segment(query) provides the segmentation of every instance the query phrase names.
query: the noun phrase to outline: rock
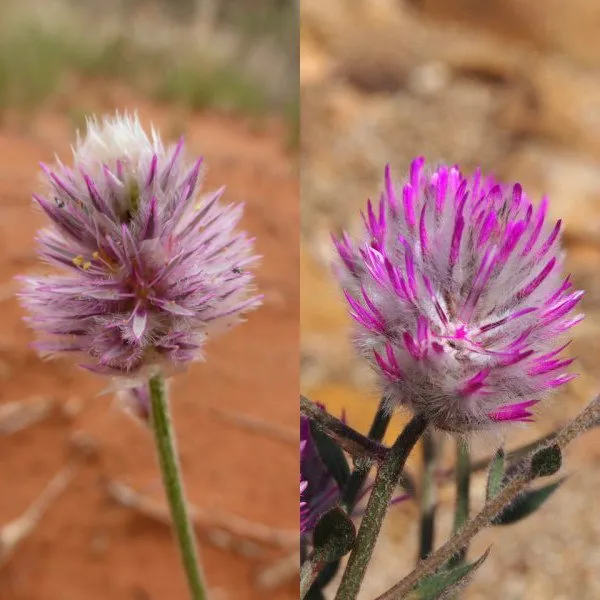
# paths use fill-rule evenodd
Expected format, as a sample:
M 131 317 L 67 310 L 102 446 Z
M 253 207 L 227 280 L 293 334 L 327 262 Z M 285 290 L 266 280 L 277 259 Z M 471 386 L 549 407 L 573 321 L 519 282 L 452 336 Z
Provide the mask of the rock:
M 518 40 L 524 44 L 533 45 L 544 51 L 559 52 L 588 66 L 600 66 L 600 4 L 595 0 L 574 0 L 568 3 L 561 0 L 546 0 L 542 2 L 529 2 L 525 0 L 487 0 L 483 3 L 476 0 L 414 0 L 410 3 L 424 14 L 448 20 L 459 20 L 475 27 L 491 31 L 511 40 Z
M 554 219 L 562 218 L 564 223 L 564 235 L 567 242 L 599 243 L 600 239 L 600 163 L 580 154 L 573 152 L 535 143 L 528 143 L 510 156 L 502 173 L 506 179 L 521 181 L 529 196 L 537 200 L 544 194 L 550 195 L 550 214 Z
M 568 62 L 560 60 L 544 60 L 532 66 L 531 81 L 531 92 L 533 96 L 533 109 L 528 115 L 532 133 L 549 138 L 562 145 L 585 152 L 600 159 L 600 114 L 598 110 L 600 103 L 600 71 L 583 71 L 575 69 Z

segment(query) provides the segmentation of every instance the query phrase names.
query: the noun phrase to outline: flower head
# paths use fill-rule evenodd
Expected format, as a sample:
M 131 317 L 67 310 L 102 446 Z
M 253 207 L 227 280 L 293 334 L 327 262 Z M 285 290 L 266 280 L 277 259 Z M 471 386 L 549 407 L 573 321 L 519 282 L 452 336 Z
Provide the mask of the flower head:
M 24 277 L 25 290 L 19 296 L 30 314 L 28 321 L 40 336 L 38 347 L 46 356 L 74 352 L 83 356 L 84 366 L 100 373 L 137 377 L 160 366 L 183 364 L 201 358 L 203 345 L 209 333 L 236 323 L 245 312 L 258 306 L 261 298 L 252 294 L 253 275 L 245 269 L 255 261 L 252 240 L 236 229 L 242 214 L 242 206 L 219 204 L 223 189 L 199 198 L 202 159 L 188 166 L 183 155 L 184 141 L 166 149 L 154 129 L 148 137 L 136 116 L 118 116 L 100 121 L 89 119 L 86 137 L 77 139 L 72 168 L 59 162 L 54 169 L 42 165 L 48 185 L 47 194 L 33 197 L 52 223 L 37 235 L 41 257 L 60 271 L 50 276 Z
M 385 172 L 385 189 L 377 210 L 369 200 L 364 218 L 366 237 L 357 245 L 346 235 L 334 240 L 340 259 L 339 278 L 357 326 L 355 340 L 359 351 L 371 362 L 384 384 L 391 407 L 401 404 L 427 416 L 440 429 L 462 431 L 485 428 L 501 421 L 530 421 L 531 409 L 550 391 L 576 377 L 564 371 L 572 360 L 559 357 L 565 346 L 557 341 L 560 335 L 580 321 L 584 316 L 571 314 L 584 292 L 571 290 L 570 278 L 561 275 L 563 256 L 560 247 L 561 221 L 549 224 L 547 197 L 535 208 L 518 183 L 503 185 L 476 172 L 468 178 L 455 167 L 441 166 L 432 172 L 424 172 L 424 158 L 414 159 L 407 182 L 398 190 L 393 183 L 388 166 Z
M 306 533 L 312 531 L 319 517 L 337 504 L 340 498 L 340 489 L 336 481 L 327 469 L 320 456 L 311 433 L 310 422 L 308 418 L 300 416 L 300 481 L 301 501 L 300 505 L 301 513 L 301 533 Z

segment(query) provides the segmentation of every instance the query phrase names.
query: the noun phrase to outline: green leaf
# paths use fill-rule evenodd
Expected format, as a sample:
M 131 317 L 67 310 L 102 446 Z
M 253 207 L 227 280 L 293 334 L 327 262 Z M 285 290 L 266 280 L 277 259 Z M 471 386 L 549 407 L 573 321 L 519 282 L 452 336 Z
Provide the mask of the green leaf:
M 487 558 L 491 549 L 489 547 L 486 551 L 476 562 L 459 566 L 451 570 L 444 570 L 427 577 L 419 582 L 408 596 L 406 600 L 443 600 L 466 587 L 475 571 L 480 567 Z
M 314 555 L 319 561 L 328 562 L 336 561 L 352 550 L 356 539 L 356 530 L 353 522 L 343 509 L 336 506 L 320 517 L 315 526 L 313 534 L 313 543 Z
M 557 489 L 564 482 L 565 478 L 545 486 L 537 489 L 527 491 L 519 496 L 497 516 L 492 523 L 495 525 L 509 525 L 517 522 L 532 514 L 542 506 Z
M 505 453 L 503 448 L 499 448 L 495 455 L 490 463 L 486 492 L 486 499 L 489 500 L 495 497 L 500 492 L 503 483 L 505 462 Z
M 554 475 L 561 467 L 562 463 L 562 455 L 560 447 L 557 445 L 551 445 L 543 448 L 534 453 L 531 460 L 531 468 L 532 472 L 535 477 L 542 477 Z
M 311 420 L 310 422 L 311 434 L 320 457 L 328 471 L 342 489 L 344 488 L 350 476 L 350 469 L 346 458 L 343 451 L 339 445 L 326 434 L 319 429 Z

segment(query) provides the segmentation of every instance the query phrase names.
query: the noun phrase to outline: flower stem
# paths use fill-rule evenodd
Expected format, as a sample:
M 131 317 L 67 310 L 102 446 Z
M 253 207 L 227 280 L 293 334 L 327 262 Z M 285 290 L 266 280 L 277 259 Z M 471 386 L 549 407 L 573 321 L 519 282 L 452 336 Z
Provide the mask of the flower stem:
M 424 434 L 422 440 L 423 462 L 423 470 L 421 488 L 421 503 L 420 538 L 419 559 L 421 560 L 427 557 L 432 551 L 434 544 L 436 500 L 436 487 L 435 474 L 437 453 L 435 441 L 433 438 L 433 432 L 428 430 Z
M 456 502 L 454 519 L 453 532 L 455 535 L 469 518 L 470 504 L 470 473 L 471 469 L 469 449 L 467 441 L 463 439 L 457 439 L 456 444 L 457 449 L 456 478 Z M 464 562 L 467 552 L 468 547 L 466 546 L 450 560 L 450 567 L 456 567 L 460 565 Z
M 312 552 L 302 564 L 300 576 L 300 599 L 304 599 L 308 593 L 319 573 L 323 565 L 322 561 L 319 561 Z
M 149 385 L 151 405 L 152 424 L 163 483 L 170 509 L 172 519 L 192 600 L 206 600 L 207 594 L 200 565 L 193 531 L 186 504 L 185 493 L 177 456 L 175 438 L 172 427 L 165 382 L 161 375 L 155 375 L 150 380 Z
M 352 514 L 368 476 L 372 463 L 367 461 L 357 461 L 356 466 L 351 475 L 344 489 L 341 502 L 347 509 L 348 514 Z M 374 442 L 379 442 L 383 439 L 391 418 L 391 413 L 385 407 L 385 398 L 382 398 L 366 438 Z
M 535 477 L 531 470 L 531 456 L 526 456 L 515 467 L 515 474 L 498 494 L 486 502 L 482 510 L 463 525 L 457 534 L 452 536 L 444 545 L 434 552 L 425 560 L 420 562 L 414 570 L 398 583 L 376 598 L 376 600 L 394 600 L 403 597 L 412 590 L 417 583 L 438 570 L 453 556 L 468 544 L 471 539 L 484 528 L 509 504 L 516 498 Z M 579 415 L 556 434 L 544 447 L 556 445 L 562 450 L 579 435 L 591 429 L 600 425 L 600 393 L 584 409 Z
M 336 600 L 355 600 L 358 594 L 378 536 L 380 532 L 385 514 L 409 454 L 427 427 L 427 420 L 423 416 L 417 415 L 409 422 L 390 449 L 389 455 L 379 468 L 358 533 L 355 545 L 351 553 L 336 596 Z

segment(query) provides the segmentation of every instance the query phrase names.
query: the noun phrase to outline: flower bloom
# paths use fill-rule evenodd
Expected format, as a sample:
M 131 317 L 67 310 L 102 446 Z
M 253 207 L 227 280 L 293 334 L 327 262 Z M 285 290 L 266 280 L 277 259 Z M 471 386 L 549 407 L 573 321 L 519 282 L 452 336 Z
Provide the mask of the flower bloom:
M 220 205 L 223 189 L 199 198 L 202 159 L 188 166 L 183 158 L 184 140 L 166 150 L 154 129 L 148 137 L 137 117 L 118 116 L 101 121 L 89 120 L 86 137 L 77 139 L 72 168 L 59 162 L 55 168 L 42 166 L 48 185 L 47 194 L 33 197 L 52 223 L 37 236 L 42 259 L 60 270 L 56 274 L 23 278 L 25 288 L 19 297 L 30 315 L 28 321 L 39 335 L 38 349 L 47 356 L 72 352 L 84 357 L 82 366 L 100 373 L 137 378 L 165 365 L 179 366 L 202 357 L 202 348 L 209 333 L 236 323 L 245 312 L 260 305 L 260 298 L 252 293 L 253 275 L 245 268 L 254 262 L 252 239 L 236 229 L 242 214 L 242 205 Z
M 424 171 L 424 158 L 414 159 L 407 182 L 399 189 L 393 184 L 388 165 L 385 171 L 385 190 L 376 209 L 369 200 L 364 218 L 366 236 L 356 245 L 347 234 L 334 241 L 340 258 L 339 279 L 356 325 L 355 341 L 359 352 L 371 362 L 383 383 L 391 408 L 400 404 L 428 417 L 440 429 L 462 431 L 485 428 L 502 421 L 531 421 L 531 410 L 548 392 L 576 377 L 564 371 L 573 360 L 559 357 L 566 345 L 558 343 L 559 336 L 583 319 L 582 314 L 572 314 L 583 293 L 571 289 L 570 277 L 562 275 L 563 254 L 560 247 L 561 221 L 549 224 L 547 197 L 535 208 L 518 183 L 508 186 L 483 177 L 478 169 L 471 178 L 463 175 L 457 167 L 442 166 L 431 172 Z

